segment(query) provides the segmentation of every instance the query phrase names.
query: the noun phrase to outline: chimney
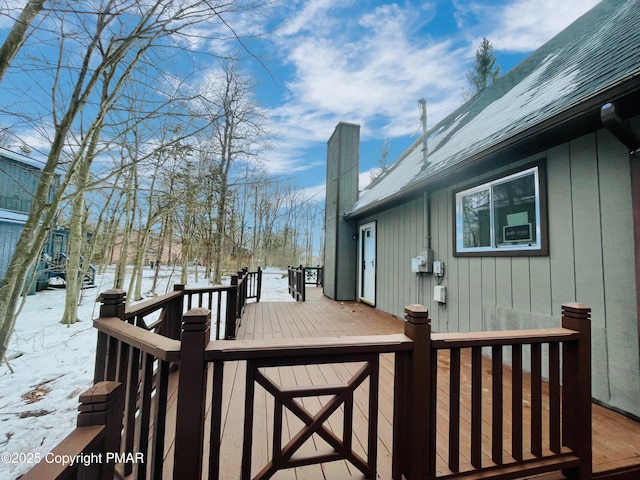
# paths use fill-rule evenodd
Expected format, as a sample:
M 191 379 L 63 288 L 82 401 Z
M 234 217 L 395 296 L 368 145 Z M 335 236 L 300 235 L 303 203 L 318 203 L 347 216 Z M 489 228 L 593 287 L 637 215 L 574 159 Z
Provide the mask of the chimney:
M 326 184 L 324 272 L 323 293 L 334 300 L 356 300 L 356 277 L 357 249 L 356 234 L 357 226 L 355 221 L 344 220 L 345 213 L 352 209 L 358 198 L 359 152 L 359 143 L 360 125 L 339 122 L 327 144 L 327 167 Z

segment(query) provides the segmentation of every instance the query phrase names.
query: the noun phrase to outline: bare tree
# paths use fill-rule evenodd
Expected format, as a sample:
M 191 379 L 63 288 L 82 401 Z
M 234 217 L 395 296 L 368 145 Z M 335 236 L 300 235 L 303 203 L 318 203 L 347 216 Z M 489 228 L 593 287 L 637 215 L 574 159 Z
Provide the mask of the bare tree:
M 226 220 L 230 198 L 230 178 L 233 165 L 240 160 L 249 161 L 257 156 L 267 146 L 264 114 L 255 104 L 252 97 L 252 82 L 240 72 L 237 61 L 231 58 L 223 63 L 217 75 L 206 88 L 202 95 L 204 100 L 202 107 L 203 113 L 216 120 L 213 124 L 212 137 L 217 146 L 212 152 L 219 155 L 217 159 L 218 187 L 216 192 L 215 209 L 217 213 L 215 221 L 215 234 L 213 244 L 215 255 L 213 262 L 213 283 L 220 283 L 223 263 L 223 248 L 226 238 L 227 227 Z
M 50 146 L 33 201 L 33 205 L 0 288 L 0 359 L 4 356 L 15 323 L 17 303 L 25 284 L 27 273 L 37 260 L 67 189 L 88 157 L 82 154 L 69 154 L 69 147 L 76 144 L 72 136 L 76 132 L 87 131 L 86 138 L 92 138 L 91 128 L 100 128 L 104 136 L 104 119 L 109 113 L 117 114 L 117 95 L 130 78 L 142 82 L 150 89 L 149 78 L 142 76 L 135 78 L 135 73 L 143 64 L 163 75 L 162 65 L 166 65 L 177 45 L 191 44 L 204 38 L 194 36 L 194 32 L 204 32 L 213 25 L 230 30 L 235 35 L 224 15 L 258 3 L 250 0 L 191 1 L 173 0 L 97 0 L 91 3 L 64 2 L 60 0 L 60 8 L 50 12 L 52 28 L 58 29 L 58 34 L 52 35 L 50 30 L 41 32 L 47 43 L 57 39 L 60 54 L 52 64 L 45 53 L 29 57 L 29 63 L 43 63 L 34 66 L 51 74 L 39 80 L 51 79 L 51 84 L 41 86 L 52 94 L 48 113 L 43 112 L 41 118 L 46 119 L 43 129 L 51 132 Z M 109 97 L 114 100 L 104 102 L 102 84 L 106 75 L 110 77 Z M 60 186 L 53 196 L 48 198 L 54 179 L 60 175 Z M 160 82 L 152 84 L 154 89 L 160 88 Z

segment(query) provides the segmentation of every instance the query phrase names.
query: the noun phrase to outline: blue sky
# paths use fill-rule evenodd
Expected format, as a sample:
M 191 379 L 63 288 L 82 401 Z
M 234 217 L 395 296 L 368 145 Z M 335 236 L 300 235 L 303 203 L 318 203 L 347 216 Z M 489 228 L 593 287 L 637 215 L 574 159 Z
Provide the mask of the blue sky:
M 384 140 L 388 139 L 390 147 L 389 160 L 393 160 L 416 139 L 420 132 L 418 99 L 426 97 L 428 105 L 428 126 L 432 126 L 462 104 L 462 91 L 467 85 L 465 74 L 473 63 L 475 50 L 483 36 L 492 40 L 502 72 L 506 71 L 596 4 L 599 0 L 407 0 L 394 2 L 379 0 L 263 0 L 267 8 L 227 19 L 259 61 L 244 52 L 243 70 L 256 80 L 256 98 L 271 119 L 269 129 L 274 134 L 273 148 L 264 154 L 264 165 L 271 174 L 290 176 L 309 197 L 323 200 L 326 163 L 326 143 L 339 121 L 361 124 L 360 170 L 363 183 L 369 179 L 368 171 L 376 166 Z M 10 109 L 12 105 L 28 109 L 25 94 L 35 106 L 41 102 L 33 96 L 38 86 L 47 92 L 35 79 L 29 89 L 19 76 L 12 82 L 3 81 L 3 108 Z M 16 13 L 25 0 L 0 0 L 0 39 L 12 24 L 5 12 Z M 18 132 L 26 143 L 43 152 L 46 148 L 46 133 L 28 130 Z M 194 52 L 208 50 L 218 53 L 239 48 L 236 42 L 213 42 L 191 46 Z M 199 56 L 198 67 L 215 68 L 209 56 Z
M 462 91 L 466 86 L 465 73 L 473 62 L 475 51 L 481 39 L 486 36 L 493 42 L 497 59 L 504 73 L 596 4 L 599 0 L 454 0 L 393 2 L 368 0 L 309 0 L 289 2 L 274 8 L 275 19 L 270 35 L 250 45 L 269 69 L 251 67 L 258 81 L 257 96 L 270 113 L 277 140 L 273 150 L 266 155 L 266 166 L 272 173 L 288 173 L 315 198 L 322 199 L 326 165 L 326 143 L 338 121 L 361 124 L 361 179 L 366 181 L 370 169 L 376 167 L 383 141 L 388 138 L 391 147 L 389 159 L 393 159 L 412 143 L 421 132 L 417 99 L 426 97 L 428 105 L 428 125 L 432 126 L 462 103 Z

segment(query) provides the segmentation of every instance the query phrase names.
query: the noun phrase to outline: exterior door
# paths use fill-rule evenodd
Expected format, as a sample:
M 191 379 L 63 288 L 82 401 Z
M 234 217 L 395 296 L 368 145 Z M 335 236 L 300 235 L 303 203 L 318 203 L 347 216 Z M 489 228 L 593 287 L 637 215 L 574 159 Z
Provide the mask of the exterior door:
M 360 226 L 359 234 L 359 300 L 374 306 L 375 304 L 376 282 L 376 224 L 373 222 Z

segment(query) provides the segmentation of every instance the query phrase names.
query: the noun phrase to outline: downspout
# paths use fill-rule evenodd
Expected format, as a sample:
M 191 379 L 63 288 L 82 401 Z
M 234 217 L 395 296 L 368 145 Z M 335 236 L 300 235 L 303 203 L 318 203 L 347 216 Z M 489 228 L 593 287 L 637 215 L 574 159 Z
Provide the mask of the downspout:
M 431 250 L 431 210 L 430 212 L 431 205 L 431 196 L 429 191 L 425 191 L 423 194 L 423 232 L 422 247 L 427 250 Z M 425 301 L 428 297 L 425 298 L 425 290 L 423 285 L 423 288 L 419 288 L 421 298 L 419 303 L 425 306 Z M 424 276 L 416 275 L 416 280 L 419 281 Z M 426 290 L 430 293 L 430 288 Z
M 423 195 L 424 221 L 424 232 L 423 247 L 429 250 L 431 249 L 431 214 L 430 210 L 431 206 L 431 195 L 429 191 L 425 191 Z
M 629 159 L 631 183 L 632 210 L 634 238 L 635 270 L 638 337 L 640 343 L 640 135 L 631 128 L 628 123 L 622 120 L 617 113 L 615 104 L 611 103 L 607 103 L 601 107 L 600 115 L 603 126 L 608 130 L 623 144 L 629 149 Z

